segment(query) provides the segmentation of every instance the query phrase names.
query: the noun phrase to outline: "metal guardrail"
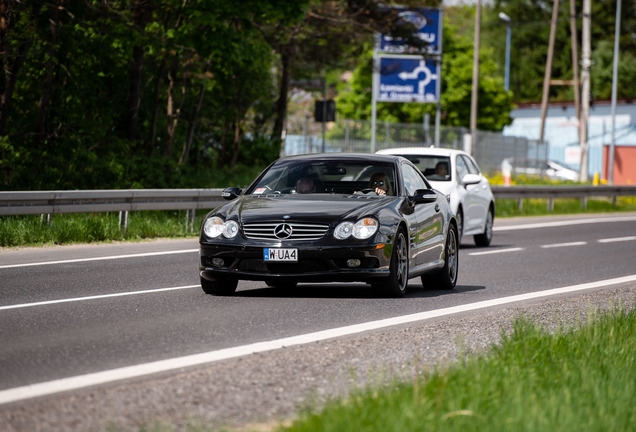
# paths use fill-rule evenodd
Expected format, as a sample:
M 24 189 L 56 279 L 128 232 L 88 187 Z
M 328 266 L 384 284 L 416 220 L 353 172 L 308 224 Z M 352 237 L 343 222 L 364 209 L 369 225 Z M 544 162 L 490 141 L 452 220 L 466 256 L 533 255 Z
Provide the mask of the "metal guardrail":
M 586 208 L 588 199 L 594 197 L 610 197 L 615 205 L 618 196 L 636 196 L 636 186 L 610 186 L 606 185 L 592 186 L 549 186 L 537 185 L 535 186 L 490 186 L 496 199 L 517 199 L 520 211 L 523 207 L 523 200 L 530 198 L 539 198 L 548 200 L 547 204 L 548 210 L 552 211 L 554 208 L 554 199 L 571 198 L 580 198 L 582 207 Z
M 46 220 L 49 225 L 52 214 L 75 213 L 119 212 L 119 225 L 124 228 L 128 228 L 128 212 L 133 211 L 164 210 L 187 210 L 185 224 L 187 230 L 192 231 L 194 227 L 196 209 L 212 209 L 223 203 L 221 196 L 222 189 L 140 189 L 136 190 L 97 190 L 12 192 L 0 192 L 0 215 L 47 215 Z
M 183 210 L 212 209 L 225 202 L 221 197 L 222 189 L 140 189 L 136 190 L 93 190 L 59 191 L 0 192 L 0 215 L 20 215 L 103 212 L 117 211 L 121 212 L 155 210 Z M 614 199 L 619 196 L 636 196 L 636 186 L 613 186 L 602 185 L 598 186 L 491 186 L 495 199 L 516 199 L 521 202 L 527 198 L 543 198 L 552 201 L 559 198 L 580 198 L 584 201 L 591 197 L 609 197 Z

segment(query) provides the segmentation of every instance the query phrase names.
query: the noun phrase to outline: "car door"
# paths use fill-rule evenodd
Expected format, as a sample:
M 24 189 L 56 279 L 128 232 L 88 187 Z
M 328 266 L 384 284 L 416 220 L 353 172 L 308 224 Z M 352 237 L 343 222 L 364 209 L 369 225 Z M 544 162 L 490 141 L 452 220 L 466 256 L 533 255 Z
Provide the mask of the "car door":
M 482 225 L 484 216 L 482 213 L 479 195 L 479 189 L 478 185 L 469 185 L 464 183 L 463 179 L 465 175 L 470 173 L 467 162 L 463 155 L 458 154 L 456 158 L 456 162 L 455 164 L 457 176 L 457 182 L 460 188 L 464 189 L 462 200 L 464 215 L 463 225 L 464 223 L 463 234 L 474 234 L 478 228 Z
M 444 222 L 440 207 L 438 203 L 422 203 L 418 204 L 412 204 L 416 220 L 416 223 L 411 225 L 409 235 L 413 249 L 412 256 L 416 265 L 426 267 L 436 265 L 441 258 L 444 247 L 444 239 L 443 230 Z M 404 163 L 402 167 L 403 182 L 407 195 L 413 196 L 417 190 L 428 189 L 430 188 L 420 171 L 409 164 Z
M 464 161 L 469 173 L 478 175 L 482 178 L 479 183 L 471 185 L 466 185 L 466 189 L 471 198 L 473 208 L 472 211 L 475 222 L 474 227 L 482 229 L 484 226 L 488 210 L 490 205 L 491 195 L 490 187 L 488 181 L 481 173 L 475 161 L 469 155 L 460 155 Z

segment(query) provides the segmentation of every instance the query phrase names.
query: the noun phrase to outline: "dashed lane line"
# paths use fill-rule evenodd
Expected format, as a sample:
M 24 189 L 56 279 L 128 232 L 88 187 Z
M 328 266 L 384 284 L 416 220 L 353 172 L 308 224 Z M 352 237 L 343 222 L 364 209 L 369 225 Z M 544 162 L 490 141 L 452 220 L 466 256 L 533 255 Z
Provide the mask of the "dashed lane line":
M 576 242 L 572 242 L 555 244 L 543 245 L 539 246 L 542 248 L 550 248 L 567 247 L 580 246 L 585 245 L 588 243 L 585 241 L 580 241 Z
M 47 265 L 62 264 L 84 262 L 93 261 L 108 260 L 132 258 L 167 255 L 198 252 L 200 249 L 188 249 L 184 250 L 167 251 L 146 253 L 133 254 L 110 256 L 87 258 L 65 260 L 42 262 L 27 263 L 21 264 L 4 265 L 0 266 L 0 269 Z
M 600 243 L 606 243 L 619 242 L 636 240 L 636 236 L 627 236 L 629 237 L 612 238 L 602 239 L 596 240 Z
M 172 287 L 148 290 L 127 292 L 91 296 L 72 298 L 54 300 L 30 303 L 0 306 L 0 311 L 6 310 L 23 308 L 47 305 L 63 303 L 75 302 L 117 297 L 135 295 L 147 294 L 168 291 L 196 288 L 200 288 L 200 285 L 187 285 L 189 286 Z
M 474 252 L 467 254 L 473 256 L 482 255 L 495 254 L 508 252 L 521 251 L 525 249 L 517 247 L 515 248 L 509 248 L 503 249 L 493 250 L 478 252 Z

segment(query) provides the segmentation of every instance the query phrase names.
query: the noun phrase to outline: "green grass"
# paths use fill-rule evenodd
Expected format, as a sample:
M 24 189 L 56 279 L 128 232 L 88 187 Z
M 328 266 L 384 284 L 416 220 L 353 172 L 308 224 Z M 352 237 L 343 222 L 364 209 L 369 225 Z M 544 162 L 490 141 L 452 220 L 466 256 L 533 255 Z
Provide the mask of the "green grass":
M 538 431 L 636 431 L 636 309 L 629 312 L 607 313 L 574 329 L 562 329 L 552 335 L 524 319 L 516 321 L 513 332 L 485 355 L 469 357 L 445 370 L 427 373 L 410 383 L 396 383 L 387 388 L 357 390 L 346 398 L 330 401 L 320 410 L 308 410 L 288 427 L 280 427 L 277 431 L 356 431 L 360 432 L 389 431 Z
M 500 199 L 496 200 L 495 208 L 496 217 L 531 216 L 572 214 L 597 213 L 612 212 L 636 211 L 636 197 L 618 197 L 615 206 L 610 199 L 588 199 L 586 208 L 582 207 L 581 200 L 577 198 L 559 199 L 554 199 L 554 208 L 552 212 L 548 210 L 548 199 L 523 199 L 523 208 L 519 210 L 517 199 Z
M 207 211 L 197 212 L 193 232 L 186 231 L 186 211 L 148 211 L 146 212 L 129 212 L 128 229 L 119 228 L 118 212 L 89 214 L 68 214 L 52 215 L 50 225 L 47 225 L 46 218 L 38 215 L 32 216 L 0 216 L 0 247 L 28 246 L 119 241 L 136 241 L 161 237 L 172 238 L 196 236 L 202 219 Z

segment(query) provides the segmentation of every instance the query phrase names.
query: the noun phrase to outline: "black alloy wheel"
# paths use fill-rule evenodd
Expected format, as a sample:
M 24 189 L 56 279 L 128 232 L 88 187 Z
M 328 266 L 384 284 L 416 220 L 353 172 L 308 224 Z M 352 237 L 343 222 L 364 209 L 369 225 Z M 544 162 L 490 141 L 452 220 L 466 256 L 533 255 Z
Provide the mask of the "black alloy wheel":
M 409 261 L 408 242 L 403 229 L 399 228 L 396 234 L 391 257 L 390 270 L 390 276 L 381 282 L 372 284 L 373 289 L 380 295 L 394 297 L 402 297 L 405 295 L 408 283 L 409 265 Z
M 210 281 L 200 276 L 200 280 L 203 291 L 207 294 L 219 296 L 231 295 L 235 292 L 238 284 L 238 280 L 222 280 Z

